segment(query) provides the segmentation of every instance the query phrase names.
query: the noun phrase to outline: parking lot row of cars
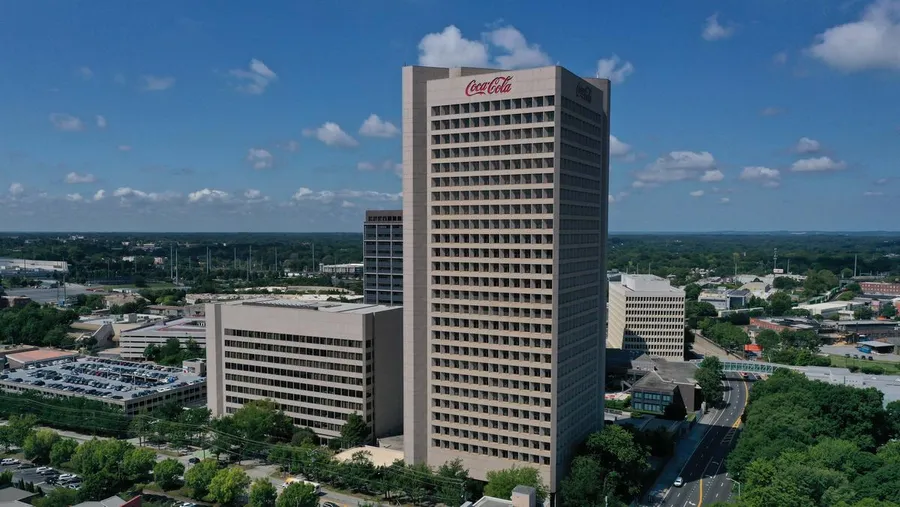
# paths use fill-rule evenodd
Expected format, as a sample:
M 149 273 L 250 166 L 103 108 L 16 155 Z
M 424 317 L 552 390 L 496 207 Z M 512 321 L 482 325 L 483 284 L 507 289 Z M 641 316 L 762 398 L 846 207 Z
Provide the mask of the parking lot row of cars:
M 0 461 L 0 465 L 5 469 L 13 469 L 17 471 L 25 471 L 29 469 L 34 469 L 34 473 L 38 475 L 44 483 L 59 487 L 64 487 L 75 490 L 80 489 L 83 480 L 75 474 L 66 473 L 62 473 L 51 467 L 43 466 L 37 466 L 32 463 L 26 462 L 22 462 L 15 458 L 5 458 Z

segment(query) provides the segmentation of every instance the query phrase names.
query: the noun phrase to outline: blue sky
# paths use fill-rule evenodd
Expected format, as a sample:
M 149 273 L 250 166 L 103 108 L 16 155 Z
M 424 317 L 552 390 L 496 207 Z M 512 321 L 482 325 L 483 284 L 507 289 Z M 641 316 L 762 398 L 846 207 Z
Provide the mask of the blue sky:
M 249 231 L 359 231 L 364 209 L 400 207 L 400 68 L 405 64 L 483 64 L 512 67 L 558 63 L 583 76 L 601 75 L 613 79 L 610 230 L 617 231 L 799 230 L 898 230 L 895 204 L 900 194 L 900 0 L 852 1 L 800 0 L 708 0 L 609 2 L 577 0 L 561 3 L 529 1 L 347 0 L 320 2 L 36 0 L 0 3 L 0 209 L 6 230 Z

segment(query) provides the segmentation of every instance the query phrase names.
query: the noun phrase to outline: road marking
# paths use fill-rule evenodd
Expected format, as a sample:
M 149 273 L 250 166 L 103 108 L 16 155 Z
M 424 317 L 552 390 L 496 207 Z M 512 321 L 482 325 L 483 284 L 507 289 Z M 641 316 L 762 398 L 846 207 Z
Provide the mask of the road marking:
M 703 502 L 703 481 L 702 476 L 699 482 L 699 500 L 697 506 L 701 507 Z

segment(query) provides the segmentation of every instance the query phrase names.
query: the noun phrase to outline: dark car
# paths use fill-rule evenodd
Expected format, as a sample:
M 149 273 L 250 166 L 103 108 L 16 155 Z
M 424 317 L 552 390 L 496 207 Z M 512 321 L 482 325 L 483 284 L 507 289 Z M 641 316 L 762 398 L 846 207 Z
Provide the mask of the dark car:
M 199 458 L 195 457 L 191 457 L 188 461 L 188 463 L 192 464 L 196 464 L 200 462 L 201 461 Z
M 873 361 L 874 360 L 872 356 L 868 356 L 867 358 L 869 361 Z

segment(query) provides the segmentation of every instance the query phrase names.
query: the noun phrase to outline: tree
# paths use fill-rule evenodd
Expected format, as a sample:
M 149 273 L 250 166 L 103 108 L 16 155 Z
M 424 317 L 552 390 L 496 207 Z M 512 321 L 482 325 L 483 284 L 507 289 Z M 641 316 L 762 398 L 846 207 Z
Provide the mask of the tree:
M 179 478 L 185 473 L 185 466 L 176 459 L 169 458 L 159 462 L 155 465 L 153 470 L 154 480 L 159 487 L 166 491 L 177 488 L 180 484 Z
M 715 406 L 719 404 L 723 401 L 724 393 L 724 387 L 722 383 L 723 366 L 720 360 L 714 356 L 707 356 L 700 364 L 695 378 L 703 393 L 704 398 L 708 404 Z
M 536 468 L 530 467 L 520 467 L 514 466 L 510 468 L 501 470 L 493 470 L 487 472 L 487 483 L 484 490 L 485 495 L 503 499 L 507 499 L 511 498 L 512 492 L 515 487 L 519 485 L 532 487 L 536 490 L 538 498 L 542 500 L 547 498 L 548 491 L 541 479 L 540 474 Z
M 311 485 L 301 482 L 294 482 L 286 487 L 278 497 L 276 501 L 276 507 L 317 507 L 319 504 L 319 497 Z
M 247 488 L 250 484 L 250 479 L 246 472 L 238 467 L 228 467 L 218 471 L 210 482 L 209 489 L 209 496 L 215 501 L 223 505 L 231 505 L 245 493 Z
M 67 507 L 78 504 L 79 491 L 66 488 L 55 488 L 42 498 L 35 499 L 33 502 L 36 507 Z
M 695 283 L 691 283 L 684 286 L 685 296 L 685 301 L 697 301 L 699 296 L 702 291 L 701 287 Z
M 74 439 L 68 438 L 63 438 L 53 444 L 50 454 L 50 463 L 54 466 L 59 467 L 63 466 L 66 462 L 70 461 L 77 449 L 78 444 Z
M 763 329 L 756 337 L 755 341 L 764 351 L 777 349 L 781 344 L 781 338 L 777 332 L 769 329 Z
M 185 485 L 190 488 L 195 499 L 203 499 L 209 492 L 210 485 L 218 471 L 218 463 L 214 460 L 208 459 L 196 464 L 185 473 Z
M 16 415 L 10 416 L 6 425 L 9 429 L 10 434 L 9 436 L 10 440 L 13 445 L 22 446 L 24 443 L 27 436 L 32 433 L 34 427 L 37 423 L 37 417 L 31 414 L 27 414 L 22 416 Z
M 790 277 L 783 276 L 779 276 L 774 278 L 773 283 L 773 288 L 781 290 L 790 290 L 798 286 L 800 284 L 796 280 Z
M 319 445 L 319 437 L 310 427 L 300 427 L 295 430 L 290 443 L 295 446 L 315 446 Z
M 703 319 L 717 317 L 718 312 L 714 306 L 708 302 L 686 301 L 685 306 L 685 316 L 688 322 L 688 327 L 692 329 L 698 328 L 700 323 Z
M 854 318 L 857 320 L 865 320 L 870 319 L 874 316 L 874 312 L 870 306 L 863 306 L 854 310 Z
M 897 317 L 898 313 L 897 308 L 893 302 L 889 301 L 886 301 L 882 303 L 880 310 L 880 316 L 890 319 Z
M 129 482 L 137 482 L 149 476 L 156 463 L 156 453 L 150 449 L 144 448 L 132 448 L 125 453 L 121 466 L 122 471 Z
M 563 479 L 559 489 L 563 507 L 604 507 L 608 505 L 607 498 L 612 492 L 607 482 L 599 479 L 610 473 L 596 460 L 589 456 L 576 456 L 573 460 L 569 474 Z
M 265 477 L 254 480 L 250 489 L 248 506 L 252 507 L 275 507 L 278 494 L 276 487 Z
M 54 445 L 61 440 L 59 434 L 52 430 L 48 429 L 41 429 L 31 433 L 25 438 L 22 448 L 26 458 L 38 464 L 46 464 L 50 462 L 51 451 Z
M 348 416 L 347 420 L 341 429 L 341 436 L 342 444 L 349 448 L 358 446 L 367 442 L 371 433 L 369 428 L 362 416 L 354 412 Z
M 768 305 L 769 309 L 769 314 L 773 316 L 782 316 L 792 309 L 792 300 L 789 294 L 785 292 L 780 291 L 774 293 L 769 299 Z

